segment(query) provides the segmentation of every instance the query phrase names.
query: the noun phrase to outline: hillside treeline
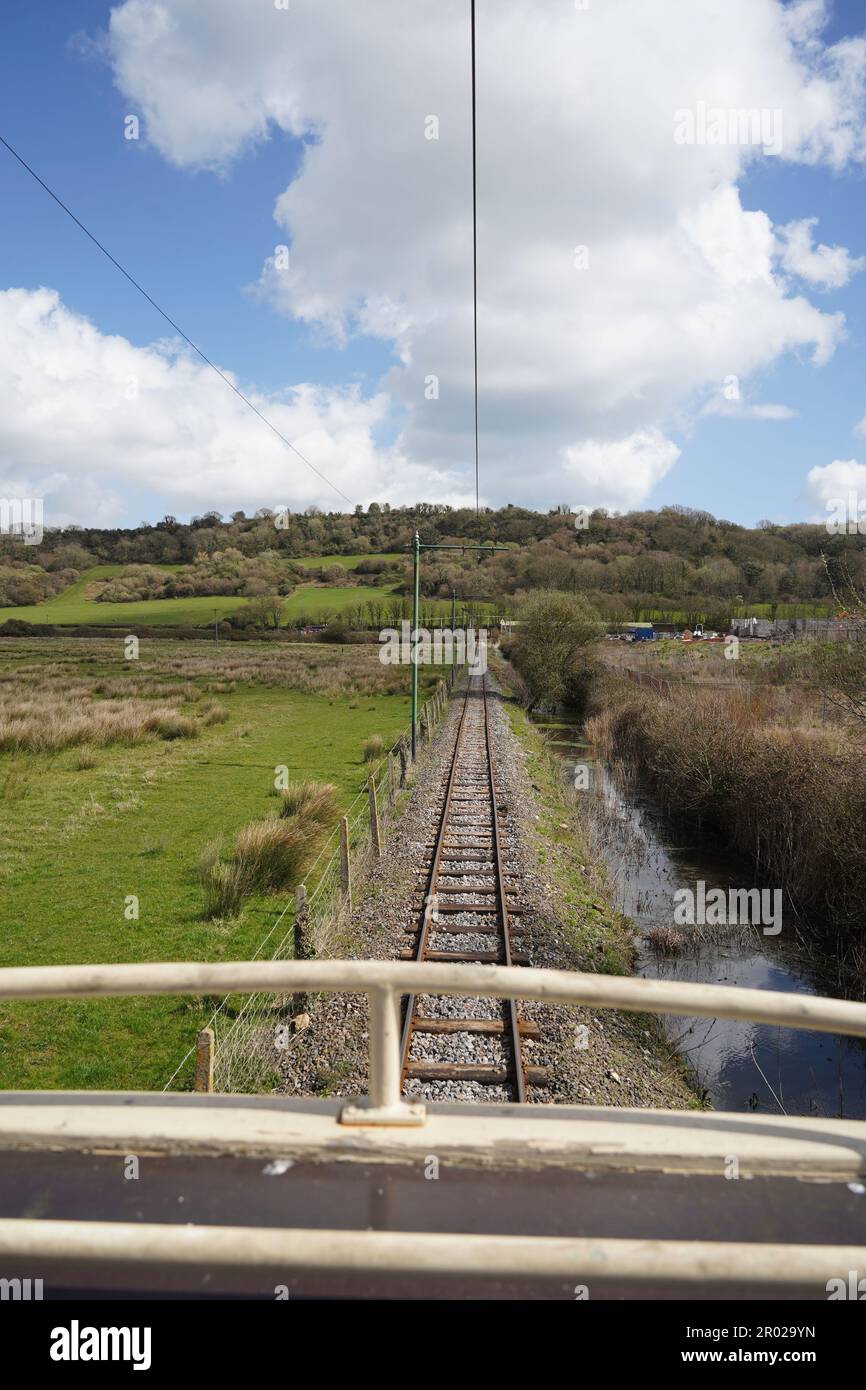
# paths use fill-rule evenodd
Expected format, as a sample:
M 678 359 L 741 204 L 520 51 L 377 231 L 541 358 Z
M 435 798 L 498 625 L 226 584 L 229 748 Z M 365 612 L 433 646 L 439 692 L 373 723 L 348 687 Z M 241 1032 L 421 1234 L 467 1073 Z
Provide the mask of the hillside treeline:
M 599 508 L 579 530 L 566 506 L 544 513 L 512 506 L 476 511 L 426 504 L 401 509 L 373 503 L 352 513 L 323 513 L 312 507 L 302 514 L 236 511 L 228 519 L 212 511 L 185 524 L 171 517 L 132 529 L 74 528 L 46 532 L 42 546 L 25 548 L 10 539 L 0 541 L 0 564 L 18 604 L 35 600 L 17 595 L 53 592 L 58 579 L 102 563 L 123 564 L 129 572 L 102 593 L 103 599 L 157 594 L 216 593 L 269 589 L 284 593 L 301 578 L 320 579 L 316 571 L 301 575 L 288 563 L 293 559 L 324 555 L 375 555 L 407 548 L 417 528 L 426 542 L 478 541 L 510 548 L 480 561 L 472 552 L 427 552 L 421 582 L 427 597 L 447 597 L 455 587 L 459 598 L 510 599 L 540 587 L 587 594 L 605 617 L 639 617 L 642 612 L 690 609 L 697 613 L 726 615 L 734 605 L 806 603 L 833 605 L 851 582 L 861 587 L 866 579 L 866 537 L 829 535 L 824 526 L 804 523 L 781 527 L 766 521 L 751 529 L 684 506 L 612 515 Z M 405 591 L 409 575 L 409 557 L 388 564 L 388 582 Z M 139 567 L 150 565 L 190 566 L 169 579 L 147 580 Z M 372 577 L 383 573 L 383 562 L 371 559 L 360 568 Z

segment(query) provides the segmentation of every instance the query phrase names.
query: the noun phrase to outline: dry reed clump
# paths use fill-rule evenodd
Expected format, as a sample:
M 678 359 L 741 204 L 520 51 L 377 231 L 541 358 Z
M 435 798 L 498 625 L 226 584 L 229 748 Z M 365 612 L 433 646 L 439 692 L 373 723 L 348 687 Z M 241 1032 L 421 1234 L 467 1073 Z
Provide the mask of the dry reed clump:
M 204 916 L 210 920 L 218 918 L 234 918 L 240 913 L 245 896 L 241 877 L 237 864 L 221 860 L 221 843 L 216 841 L 208 845 L 202 854 L 199 866 L 199 876 L 204 894 Z
M 656 954 L 664 956 L 672 956 L 681 954 L 684 948 L 683 935 L 673 927 L 666 925 L 660 925 L 649 929 L 645 934 L 645 940 L 650 949 Z
M 114 743 L 134 745 L 154 736 L 165 739 L 194 738 L 199 734 L 201 725 L 172 706 L 158 706 L 134 700 L 108 700 L 83 703 L 52 695 L 42 695 L 24 703 L 0 704 L 0 752 L 54 752 L 78 745 L 103 746 Z
M 670 814 L 717 833 L 728 846 L 751 860 L 757 879 L 782 888 L 795 907 L 807 915 L 817 931 L 829 928 L 842 955 L 861 934 L 862 887 L 866 874 L 866 779 L 863 775 L 863 741 L 842 737 L 839 730 L 778 725 L 761 718 L 760 707 L 749 710 L 740 700 L 717 692 L 685 689 L 669 700 L 646 695 L 628 698 L 592 719 L 587 727 L 588 736 L 607 752 L 634 767 Z
M 144 721 L 144 728 L 146 732 L 154 732 L 161 738 L 168 741 L 183 738 L 195 738 L 199 736 L 201 731 L 201 725 L 194 719 L 176 711 L 172 710 L 153 715 Z
M 282 793 L 283 800 L 278 817 L 249 823 L 238 832 L 230 859 L 225 861 L 218 841 L 210 844 L 202 855 L 199 872 L 204 891 L 204 915 L 210 919 L 236 917 L 248 897 L 292 890 L 300 883 L 322 845 L 338 812 L 337 789 L 333 785 L 302 782 L 293 784 Z
M 129 672 L 125 677 L 99 681 L 90 688 L 89 693 L 103 697 L 114 698 L 134 697 L 140 699 L 154 699 L 189 702 L 195 702 L 201 698 L 201 691 L 195 686 L 188 682 L 181 683 L 156 677 L 152 677 L 136 672 Z
M 364 762 L 378 761 L 383 755 L 384 751 L 384 740 L 379 734 L 372 734 L 365 741 L 363 748 L 363 758 Z
M 338 795 L 336 786 L 329 783 L 318 783 L 314 781 L 300 781 L 289 784 L 281 793 L 280 818 L 297 816 L 311 823 L 316 822 L 327 828 L 336 820 L 339 809 Z
M 203 707 L 202 714 L 202 720 L 205 725 L 210 726 L 226 723 L 229 717 L 229 712 L 226 707 L 215 701 L 211 701 Z
M 296 817 L 253 822 L 242 828 L 236 839 L 234 861 L 247 894 L 259 893 L 266 894 L 293 888 L 300 880 L 300 876 L 309 861 L 309 852 L 321 830 L 316 822 L 304 823 Z

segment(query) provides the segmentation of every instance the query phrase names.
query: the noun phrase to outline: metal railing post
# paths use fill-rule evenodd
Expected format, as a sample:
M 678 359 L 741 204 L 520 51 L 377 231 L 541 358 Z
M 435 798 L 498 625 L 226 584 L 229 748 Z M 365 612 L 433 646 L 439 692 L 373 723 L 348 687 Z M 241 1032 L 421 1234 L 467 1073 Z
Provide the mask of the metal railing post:
M 419 1125 L 424 1123 L 426 1111 L 424 1104 L 404 1102 L 401 1095 L 401 1018 L 400 995 L 388 986 L 379 986 L 368 991 L 369 1021 L 368 1097 L 361 1104 L 344 1107 L 340 1115 L 341 1124 L 376 1125 Z
M 389 989 L 376 989 L 369 993 L 369 1030 L 370 1040 L 369 1063 L 369 1098 L 373 1108 L 388 1109 L 401 1103 L 400 1082 L 400 1013 L 398 997 Z

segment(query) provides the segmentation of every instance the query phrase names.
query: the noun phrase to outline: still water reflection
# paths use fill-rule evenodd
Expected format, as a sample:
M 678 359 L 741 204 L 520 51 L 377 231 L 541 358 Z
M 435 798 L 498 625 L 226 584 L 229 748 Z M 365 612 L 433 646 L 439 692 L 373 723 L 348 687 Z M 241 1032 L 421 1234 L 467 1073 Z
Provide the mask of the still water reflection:
M 577 725 L 548 716 L 538 721 L 572 782 L 576 767 L 586 767 L 590 786 L 580 794 L 589 796 L 598 854 L 606 861 L 616 904 L 636 922 L 637 973 L 649 977 L 805 993 L 832 993 L 832 989 L 798 953 L 786 923 L 779 937 L 764 936 L 758 928 L 721 933 L 722 940 L 702 941 L 684 927 L 686 949 L 676 956 L 658 956 L 645 939 L 653 927 L 673 925 L 674 892 L 704 879 L 708 889 L 753 886 L 737 863 L 676 833 L 645 794 L 618 783 L 605 763 L 592 754 Z M 866 1118 L 866 1044 L 860 1040 L 737 1021 L 669 1017 L 664 1023 L 717 1109 Z

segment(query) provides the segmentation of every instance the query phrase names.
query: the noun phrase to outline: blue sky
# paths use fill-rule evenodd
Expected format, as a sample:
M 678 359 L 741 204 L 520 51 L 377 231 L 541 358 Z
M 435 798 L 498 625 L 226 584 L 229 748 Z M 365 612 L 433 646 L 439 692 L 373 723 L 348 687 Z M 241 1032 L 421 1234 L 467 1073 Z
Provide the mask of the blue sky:
M 705 507 L 716 515 L 751 524 L 765 516 L 784 521 L 799 520 L 815 510 L 798 486 L 808 471 L 833 459 L 866 458 L 864 442 L 853 435 L 853 428 L 866 414 L 866 274 L 860 273 L 842 290 L 821 296 L 821 302 L 846 314 L 847 340 L 827 367 L 816 370 L 806 358 L 787 358 L 762 378 L 764 396 L 790 404 L 800 413 L 788 421 L 705 420 L 690 442 L 676 471 L 663 480 L 653 495 L 654 506 L 681 502 Z M 839 176 L 830 171 L 766 160 L 741 183 L 744 206 L 765 210 L 780 225 L 805 216 L 819 216 L 817 235 L 823 243 L 847 245 L 855 256 L 866 255 L 866 186 L 863 169 Z M 866 32 L 866 9 L 859 0 L 835 0 L 825 38 L 830 42 Z
M 0 132 L 208 355 L 238 373 L 244 382 L 272 391 L 299 380 L 342 381 L 355 371 L 375 384 L 392 355 L 379 344 L 366 340 L 347 365 L 345 353 L 327 347 L 318 335 L 296 330 L 244 289 L 257 281 L 263 260 L 279 240 L 272 213 L 274 200 L 297 170 L 302 144 L 276 131 L 225 175 L 174 170 L 148 144 L 123 138 L 128 104 L 114 87 L 110 67 L 96 57 L 81 56 L 78 35 L 92 35 L 106 26 L 111 4 L 80 0 L 44 7 L 11 0 L 5 5 L 0 60 Z M 4 150 L 0 166 L 0 278 L 4 287 L 46 284 L 58 289 L 67 304 L 94 319 L 102 330 L 145 345 L 170 330 Z
M 275 295 L 251 292 L 273 247 L 291 236 L 274 222 L 274 201 L 298 179 L 304 143 L 271 118 L 268 137 L 231 150 L 217 174 L 194 159 L 169 159 L 182 120 L 166 96 L 151 118 L 158 135 L 138 142 L 123 139 L 130 97 L 117 89 L 111 64 L 77 39 L 107 27 L 111 5 L 77 0 L 48 6 L 5 0 L 0 55 L 0 130 L 202 348 L 243 385 L 276 403 L 298 383 L 312 383 L 325 395 L 355 389 L 359 403 L 388 391 L 388 407 L 336 426 L 335 443 L 315 456 L 326 469 L 337 458 L 341 482 L 357 500 L 457 500 L 470 490 L 467 381 L 455 388 L 449 425 L 437 435 L 420 413 L 402 438 L 411 393 L 399 353 L 406 348 L 422 370 L 424 339 L 370 331 L 336 343 L 322 323 L 302 323 Z M 671 410 L 672 390 L 658 391 L 666 407 L 648 407 L 646 420 L 624 409 L 608 425 L 633 441 L 644 430 L 661 431 L 682 453 L 643 493 L 623 486 L 621 506 L 687 503 L 748 524 L 766 515 L 785 522 L 816 513 L 815 493 L 805 487 L 809 470 L 866 456 L 866 442 L 853 433 L 866 411 L 866 270 L 837 290 L 796 286 L 822 313 L 845 312 L 848 334 L 826 366 L 815 368 L 807 345 L 773 354 L 742 381 L 748 401 L 782 403 L 798 412 L 791 420 L 760 420 L 695 414 L 693 389 Z M 89 318 L 99 331 L 144 348 L 168 333 L 162 321 L 4 151 L 0 152 L 0 289 L 51 287 L 71 313 Z M 744 210 L 763 210 L 777 226 L 816 216 L 815 240 L 866 257 L 863 162 L 850 160 L 843 170 L 763 158 L 737 179 Z M 574 469 L 534 492 L 527 481 L 526 444 L 504 442 L 496 430 L 482 440 L 482 494 L 498 504 L 510 500 L 541 506 L 581 501 L 585 478 L 581 441 L 609 428 L 595 416 L 589 425 L 581 408 L 550 442 L 551 456 L 571 444 L 578 449 Z M 209 506 L 207 469 L 183 492 L 163 483 L 158 465 L 125 469 L 119 452 L 116 477 L 106 462 L 81 495 L 106 497 L 105 513 L 128 525 L 173 511 L 182 516 Z M 273 495 L 260 480 L 270 469 L 284 467 L 289 481 L 304 468 L 288 454 L 279 465 L 260 455 L 263 426 L 248 418 L 250 458 L 213 477 L 214 505 L 256 506 Z M 427 275 L 418 321 L 430 321 L 429 302 L 438 303 L 435 276 L 414 266 L 400 279 L 412 232 L 394 219 L 394 282 L 390 287 L 379 263 L 369 271 L 374 291 L 412 298 Z M 461 359 L 468 346 L 464 277 L 459 293 L 443 294 L 438 350 Z M 509 374 L 509 336 L 481 323 L 482 419 L 496 413 L 483 378 Z M 826 45 L 866 30 L 866 9 L 852 0 L 838 0 L 821 40 Z M 575 402 L 597 391 L 578 361 L 564 364 L 556 409 L 571 391 Z M 495 257 L 503 259 L 526 231 L 497 211 Z M 0 462 L 13 479 L 24 476 L 18 431 L 0 441 Z M 91 513 L 73 515 L 77 463 L 64 466 L 60 515 L 85 523 Z M 52 468 L 50 439 L 35 442 L 28 478 L 43 476 Z M 346 237 L 364 239 L 365 214 L 355 201 L 342 208 Z M 344 273 L 343 308 L 350 313 L 359 293 L 355 263 Z M 393 64 L 370 83 L 364 99 L 375 102 L 377 83 L 401 80 Z M 208 5 L 182 0 L 191 22 L 207 23 Z M 316 284 L 328 290 L 331 268 L 324 245 Z M 190 472 L 195 472 L 195 426 L 189 425 Z M 317 449 L 317 428 L 306 422 L 311 451 Z M 463 248 L 467 206 L 458 210 Z M 485 102 L 484 71 L 480 69 L 479 106 Z M 458 82 L 454 120 L 464 108 Z M 291 431 L 296 417 L 287 414 L 280 425 Z M 305 210 L 293 213 L 303 235 Z M 339 180 L 324 185 L 339 197 Z M 370 171 L 382 173 L 384 154 Z
M 675 471 L 666 477 L 653 494 L 654 506 L 680 502 L 701 506 L 719 516 L 751 524 L 765 516 L 786 521 L 798 520 L 815 511 L 798 486 L 808 471 L 833 459 L 866 458 L 865 442 L 853 434 L 853 426 L 866 415 L 866 274 L 860 272 L 844 289 L 815 297 L 822 307 L 845 312 L 848 337 L 827 367 L 815 369 L 807 354 L 786 358 L 758 379 L 761 397 L 790 404 L 800 414 L 787 421 L 705 420 L 691 438 Z M 866 185 L 863 172 L 838 174 L 766 161 L 741 183 L 744 207 L 764 209 L 776 224 L 785 224 L 804 216 L 820 216 L 816 235 L 823 243 L 847 245 L 854 256 L 866 255 Z M 866 11 L 855 3 L 837 6 L 836 28 L 840 35 L 866 29 Z

